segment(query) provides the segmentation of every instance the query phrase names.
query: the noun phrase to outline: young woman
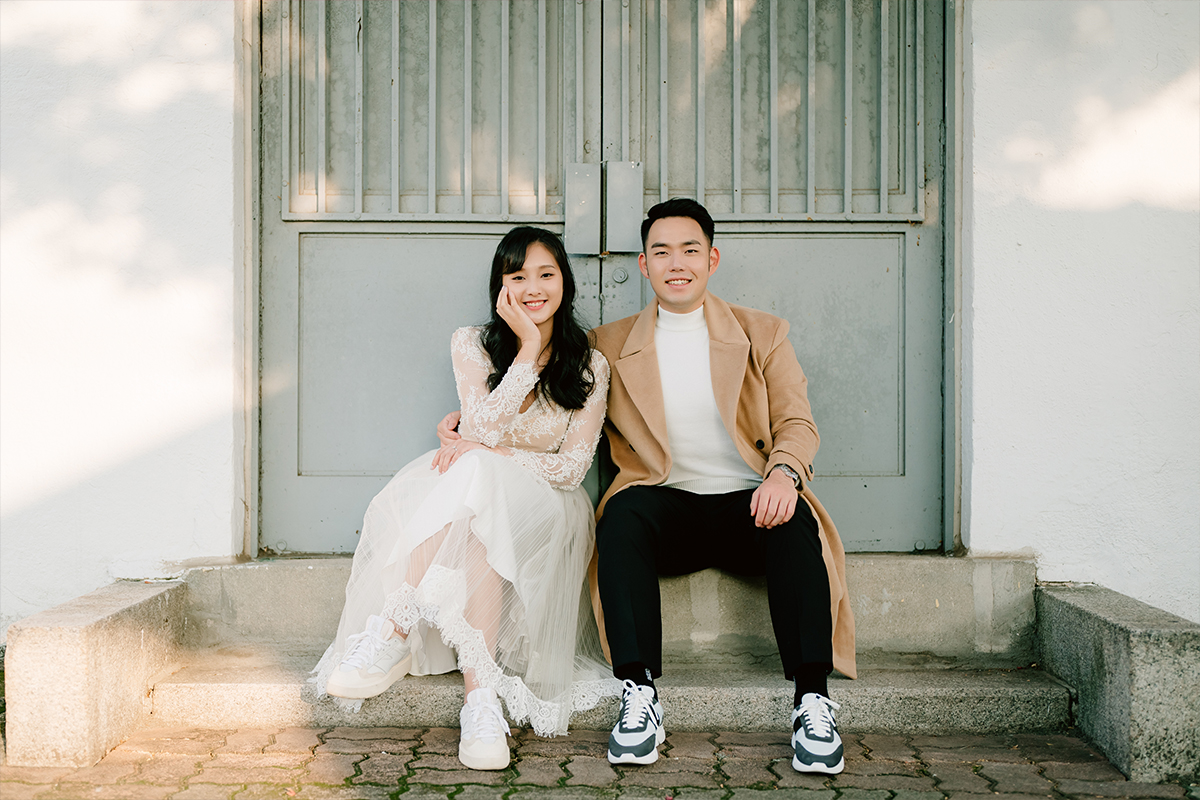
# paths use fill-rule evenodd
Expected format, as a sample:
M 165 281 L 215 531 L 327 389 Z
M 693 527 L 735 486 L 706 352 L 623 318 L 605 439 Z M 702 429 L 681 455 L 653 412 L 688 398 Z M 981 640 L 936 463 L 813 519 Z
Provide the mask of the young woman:
M 508 729 L 498 698 L 503 697 L 513 722 L 529 722 L 538 735 L 565 734 L 570 715 L 622 690 L 605 664 L 584 581 L 594 542 L 593 508 L 580 484 L 594 455 L 605 413 L 610 367 L 574 316 L 575 283 L 560 238 L 539 228 L 517 227 L 498 244 L 490 276 L 491 321 L 478 328 L 459 328 L 451 339 L 451 357 L 462 413 L 459 441 L 422 456 L 403 468 L 370 503 L 354 559 L 338 634 L 314 671 L 317 690 L 355 708 L 407 674 L 423 675 L 462 670 L 466 699 L 461 715 L 460 761 L 472 769 L 503 769 L 509 764 Z

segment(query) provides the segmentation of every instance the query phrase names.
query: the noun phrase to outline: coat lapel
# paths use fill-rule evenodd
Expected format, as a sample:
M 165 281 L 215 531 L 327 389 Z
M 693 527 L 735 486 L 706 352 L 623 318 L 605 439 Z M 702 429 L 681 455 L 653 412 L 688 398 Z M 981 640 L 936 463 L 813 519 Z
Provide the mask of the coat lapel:
M 626 339 L 615 367 L 630 398 L 665 456 L 667 448 L 667 436 L 663 396 L 654 340 L 654 332 L 657 316 L 657 302 L 653 301 L 640 314 Z M 661 466 L 665 468 L 665 457 Z M 649 454 L 642 454 L 644 459 Z
M 724 425 L 732 440 L 738 442 L 737 427 L 737 409 L 748 358 L 751 348 L 749 340 L 727 303 L 709 292 L 706 297 L 704 308 L 710 341 L 710 368 L 715 400 Z

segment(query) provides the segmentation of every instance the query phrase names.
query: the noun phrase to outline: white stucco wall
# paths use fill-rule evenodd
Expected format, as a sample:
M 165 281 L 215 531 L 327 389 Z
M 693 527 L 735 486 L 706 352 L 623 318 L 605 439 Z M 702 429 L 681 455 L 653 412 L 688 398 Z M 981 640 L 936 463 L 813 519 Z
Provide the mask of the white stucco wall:
M 164 562 L 232 555 L 241 550 L 242 514 L 239 497 L 241 406 L 236 395 L 234 194 L 234 4 L 229 2 L 6 2 L 0 5 L 0 505 L 0 634 L 15 620 L 121 578 L 161 575 Z
M 967 6 L 967 228 L 964 235 L 963 312 L 964 539 L 973 555 L 1028 553 L 1036 556 L 1040 580 L 1091 581 L 1200 622 L 1200 2 L 979 1 Z

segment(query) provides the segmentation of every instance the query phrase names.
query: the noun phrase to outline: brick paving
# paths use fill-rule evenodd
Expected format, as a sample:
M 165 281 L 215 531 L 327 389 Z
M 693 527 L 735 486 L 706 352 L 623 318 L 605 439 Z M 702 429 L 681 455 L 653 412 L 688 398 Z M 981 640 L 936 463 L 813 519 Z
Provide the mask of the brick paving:
M 565 738 L 542 739 L 525 730 L 514 731 L 512 765 L 501 773 L 465 770 L 457 760 L 457 729 L 350 728 L 217 730 L 143 729 L 108 754 L 98 765 L 80 769 L 0 766 L 0 797 L 4 800 L 83 800 L 87 798 L 122 800 L 392 800 L 491 800 L 498 798 L 525 800 L 840 800 L 1090 800 L 1094 798 L 1129 798 L 1133 800 L 1200 800 L 1200 785 L 1181 783 L 1142 784 L 1129 782 L 1094 748 L 1072 735 L 926 736 L 845 735 L 847 767 L 839 776 L 802 775 L 792 770 L 786 733 L 671 733 L 656 765 L 613 768 L 605 759 L 606 731 L 575 731 Z

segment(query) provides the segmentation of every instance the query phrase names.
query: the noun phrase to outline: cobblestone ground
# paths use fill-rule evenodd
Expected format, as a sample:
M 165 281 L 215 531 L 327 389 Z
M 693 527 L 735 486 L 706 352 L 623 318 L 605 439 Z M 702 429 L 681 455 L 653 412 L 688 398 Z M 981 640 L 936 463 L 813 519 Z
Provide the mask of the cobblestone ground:
M 1200 786 L 1174 783 L 1146 784 L 1128 782 L 1096 749 L 1070 735 L 958 736 L 918 736 L 846 735 L 846 771 L 835 777 L 802 775 L 792 771 L 787 736 L 781 733 L 671 733 L 659 762 L 647 767 L 612 768 L 605 759 L 607 732 L 573 731 L 570 736 L 547 740 L 519 730 L 511 741 L 514 764 L 501 773 L 464 770 L 457 760 L 457 729 L 337 728 L 221 731 L 172 729 L 143 730 L 115 749 L 96 766 L 80 769 L 0 767 L 0 795 L 4 800 L 110 798 L 118 800 L 258 800 L 266 798 L 297 798 L 301 800 L 382 800 L 403 795 L 406 800 L 517 798 L 632 798 L 638 800 L 785 800 L 1030 800 L 1034 798 L 1144 798 L 1150 800 L 1200 799 Z

